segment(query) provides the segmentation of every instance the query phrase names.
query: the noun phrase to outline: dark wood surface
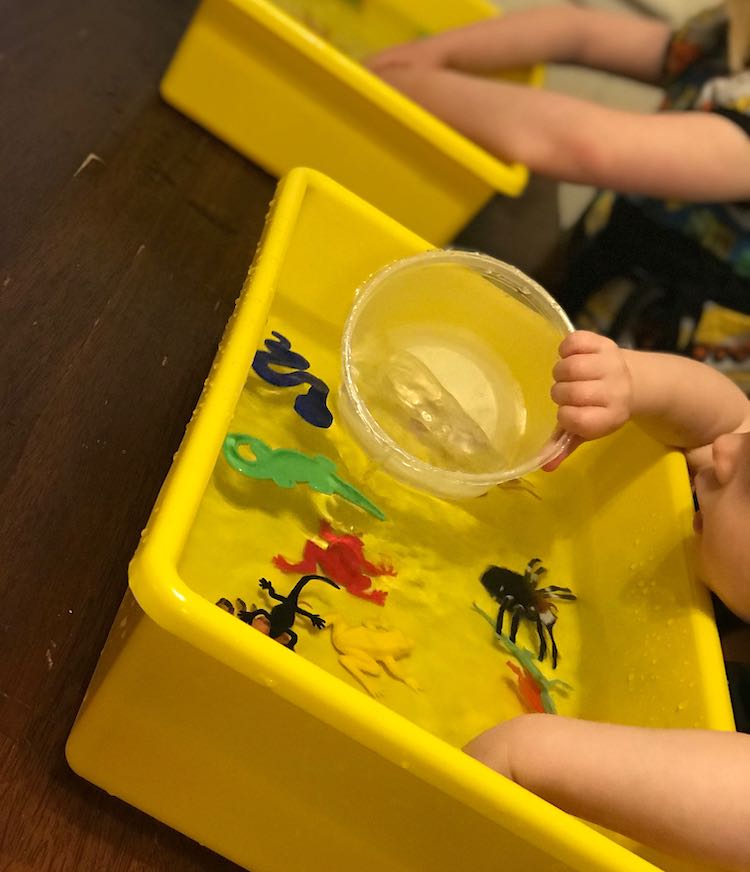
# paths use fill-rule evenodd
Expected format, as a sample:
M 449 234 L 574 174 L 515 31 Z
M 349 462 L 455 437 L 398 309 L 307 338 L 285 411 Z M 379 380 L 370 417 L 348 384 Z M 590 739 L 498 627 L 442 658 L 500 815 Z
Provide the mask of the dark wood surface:
M 192 12 L 193 0 L 0 0 L 0 433 L 0 872 L 229 870 L 237 867 L 77 778 L 65 765 L 63 746 L 127 583 L 127 565 L 193 408 L 255 248 L 276 182 L 159 101 L 157 83 Z M 524 239 L 517 203 L 493 203 L 460 241 L 513 259 Z M 532 251 L 539 251 L 540 234 L 549 236 L 554 191 L 542 185 L 532 203 Z
M 237 867 L 79 779 L 66 766 L 62 749 L 127 583 L 127 564 L 193 408 L 255 248 L 276 182 L 163 104 L 156 93 L 159 78 L 192 12 L 193 0 L 1 0 L 0 7 L 0 367 L 0 868 L 1 872 L 180 870 L 229 870 Z

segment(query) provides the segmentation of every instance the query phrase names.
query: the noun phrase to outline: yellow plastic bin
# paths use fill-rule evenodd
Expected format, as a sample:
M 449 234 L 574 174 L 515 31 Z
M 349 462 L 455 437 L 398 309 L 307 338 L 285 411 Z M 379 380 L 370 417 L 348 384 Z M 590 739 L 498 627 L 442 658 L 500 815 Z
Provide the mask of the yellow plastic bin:
M 369 534 L 427 540 L 410 565 L 404 548 L 390 598 L 417 581 L 444 605 L 457 589 L 463 606 L 444 609 L 442 631 L 436 632 L 425 609 L 418 611 L 413 629 L 426 620 L 429 637 L 412 662 L 420 681 L 451 685 L 450 697 L 469 687 L 478 712 L 496 700 L 473 689 L 486 680 L 502 696 L 504 660 L 487 637 L 488 669 L 455 670 L 485 626 L 469 606 L 477 586 L 470 563 L 486 559 L 482 548 L 529 556 L 538 546 L 569 577 L 579 598 L 560 615 L 557 631 L 562 658 L 557 675 L 575 686 L 559 710 L 589 718 L 655 726 L 734 729 L 720 649 L 707 593 L 694 576 L 689 551 L 692 505 L 684 461 L 632 427 L 578 450 L 554 475 L 535 474 L 536 495 L 499 489 L 479 500 L 451 504 L 410 490 L 377 471 L 366 474 L 339 421 L 322 433 L 294 420 L 290 396 L 266 391 L 269 414 L 250 413 L 246 404 L 260 395 L 248 365 L 270 329 L 284 328 L 309 350 L 315 373 L 337 391 L 341 330 L 356 288 L 376 269 L 398 258 L 431 248 L 429 244 L 318 172 L 296 168 L 281 184 L 259 249 L 199 402 L 130 567 L 130 586 L 66 746 L 68 761 L 78 774 L 254 872 L 455 872 L 456 868 L 586 872 L 689 868 L 578 821 L 462 754 L 458 748 L 480 724 L 448 721 L 432 730 L 429 713 L 414 707 L 414 718 L 398 713 L 430 699 L 399 684 L 383 704 L 362 692 L 335 664 L 321 666 L 305 657 L 325 637 L 308 631 L 293 653 L 214 606 L 219 594 L 251 596 L 260 575 L 276 577 L 268 555 L 298 548 L 300 518 L 308 530 L 332 504 L 332 498 L 301 488 L 285 491 L 268 482 L 253 482 L 234 504 L 213 500 L 218 519 L 208 523 L 207 507 L 229 473 L 220 449 L 226 433 L 244 420 L 269 440 L 298 440 L 335 456 L 342 476 L 366 490 L 389 516 L 386 522 L 358 513 Z M 378 607 L 348 598 L 364 610 Z
M 363 56 L 386 46 L 498 14 L 488 0 L 278 0 L 202 0 L 160 86 L 165 100 L 277 177 L 300 164 L 320 170 L 437 245 L 450 240 L 496 191 L 516 197 L 524 189 L 528 174 L 525 166 L 500 162 L 374 76 L 358 62 Z M 509 73 L 513 79 L 535 85 L 542 83 L 541 67 Z

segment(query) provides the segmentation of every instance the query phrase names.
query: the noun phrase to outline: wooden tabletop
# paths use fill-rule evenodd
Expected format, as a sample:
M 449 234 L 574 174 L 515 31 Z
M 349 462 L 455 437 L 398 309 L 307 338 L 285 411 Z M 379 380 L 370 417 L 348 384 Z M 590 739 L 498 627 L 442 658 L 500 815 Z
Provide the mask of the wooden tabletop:
M 64 763 L 64 744 L 127 583 L 127 565 L 192 411 L 259 237 L 276 181 L 159 101 L 157 83 L 192 12 L 193 0 L 42 0 L 0 0 L 0 323 L 0 869 L 4 872 L 235 870 L 235 866 L 76 777 Z
M 159 101 L 157 84 L 191 13 L 195 0 L 0 0 L 0 381 L 0 871 L 183 872 L 237 869 L 234 865 L 76 777 L 66 766 L 63 747 L 126 586 L 128 563 L 191 414 L 259 237 L 276 181 Z M 506 222 L 505 240 L 521 226 L 512 211 L 502 211 L 490 223 Z M 541 225 L 534 221 L 536 249 Z

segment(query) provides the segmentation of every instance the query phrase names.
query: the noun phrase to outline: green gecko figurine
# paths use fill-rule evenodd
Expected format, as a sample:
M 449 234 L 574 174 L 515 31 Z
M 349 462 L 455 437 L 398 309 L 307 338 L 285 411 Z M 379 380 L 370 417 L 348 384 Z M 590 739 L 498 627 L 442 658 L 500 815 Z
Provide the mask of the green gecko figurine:
M 297 484 L 308 484 L 313 491 L 326 494 L 335 494 L 365 510 L 380 520 L 385 520 L 385 514 L 353 486 L 336 475 L 336 466 L 331 460 L 321 455 L 310 456 L 293 449 L 273 449 L 260 439 L 246 434 L 231 433 L 226 436 L 223 447 L 224 456 L 232 468 L 249 477 L 260 480 L 271 480 L 281 487 L 290 488 Z M 256 457 L 253 461 L 244 457 L 239 452 L 240 446 L 248 446 Z
M 503 646 L 521 665 L 532 677 L 538 684 L 541 699 L 545 712 L 555 714 L 557 713 L 555 705 L 551 697 L 551 691 L 572 691 L 571 685 L 558 679 L 552 680 L 548 679 L 535 664 L 535 657 L 534 653 L 512 642 L 506 635 L 495 632 L 495 637 Z M 478 613 L 495 629 L 495 621 L 475 601 L 471 607 Z

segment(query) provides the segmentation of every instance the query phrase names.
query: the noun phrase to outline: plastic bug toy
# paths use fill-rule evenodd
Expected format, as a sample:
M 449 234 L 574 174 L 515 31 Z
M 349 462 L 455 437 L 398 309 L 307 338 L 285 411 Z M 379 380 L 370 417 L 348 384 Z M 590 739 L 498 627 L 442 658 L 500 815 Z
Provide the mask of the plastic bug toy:
M 309 612 L 299 607 L 298 602 L 299 595 L 308 582 L 315 579 L 323 581 L 338 589 L 339 585 L 323 575 L 313 575 L 302 576 L 287 596 L 280 595 L 275 591 L 271 582 L 264 578 L 259 579 L 259 587 L 267 592 L 272 599 L 279 601 L 279 605 L 274 606 L 270 612 L 258 608 L 248 611 L 243 600 L 236 599 L 237 611 L 227 598 L 221 598 L 215 604 L 231 614 L 235 614 L 239 619 L 281 643 L 293 651 L 299 636 L 292 630 L 297 614 L 307 617 L 315 628 L 320 629 L 325 628 L 325 621 L 320 615 Z
M 540 644 L 538 660 L 543 662 L 547 649 L 547 644 L 544 633 L 546 628 L 552 647 L 552 669 L 557 667 L 558 651 L 553 632 L 553 627 L 557 619 L 556 614 L 557 608 L 552 600 L 562 600 L 573 601 L 576 597 L 569 588 L 552 585 L 542 588 L 537 587 L 539 580 L 547 571 L 542 565 L 540 558 L 533 558 L 528 562 L 523 576 L 505 567 L 491 566 L 481 575 L 481 583 L 493 599 L 500 604 L 496 624 L 496 634 L 502 634 L 504 616 L 508 611 L 511 615 L 510 641 L 515 642 L 519 624 L 522 617 L 536 623 Z

